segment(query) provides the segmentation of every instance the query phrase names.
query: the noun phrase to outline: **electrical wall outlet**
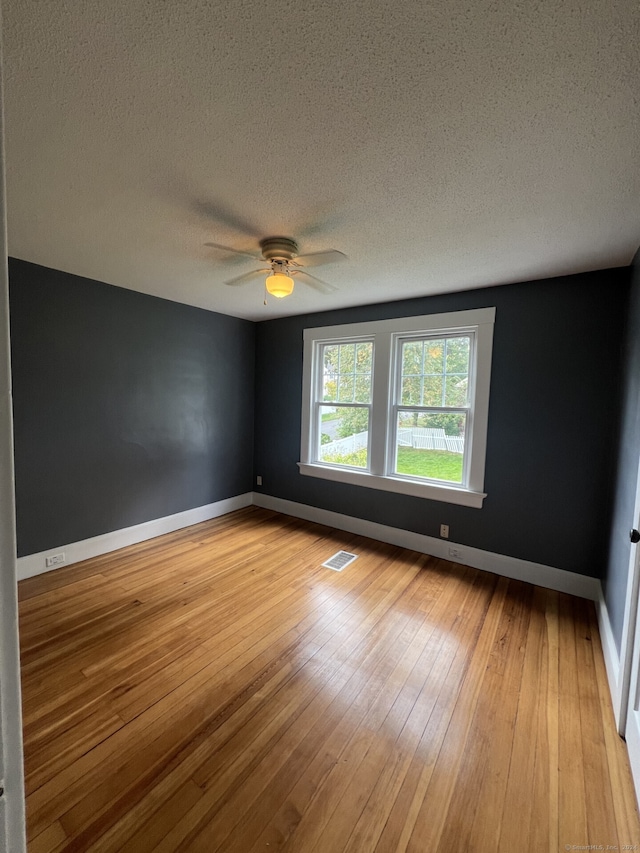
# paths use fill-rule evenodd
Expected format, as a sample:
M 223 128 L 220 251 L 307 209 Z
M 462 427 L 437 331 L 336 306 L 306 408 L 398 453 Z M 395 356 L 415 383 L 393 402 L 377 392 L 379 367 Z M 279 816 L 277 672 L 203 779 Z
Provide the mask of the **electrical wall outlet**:
M 256 478 L 256 482 L 257 486 L 262 486 L 262 477 L 261 475 L 257 475 Z
M 462 548 L 456 547 L 450 547 L 448 553 L 449 553 L 449 557 L 458 559 L 462 559 L 463 553 Z
M 447 524 L 441 524 L 440 527 L 440 537 L 443 538 L 448 538 L 449 536 L 449 525 Z
M 45 565 L 47 568 L 56 566 L 64 564 L 66 561 L 66 557 L 64 552 L 60 552 L 60 553 L 48 556 L 45 560 Z

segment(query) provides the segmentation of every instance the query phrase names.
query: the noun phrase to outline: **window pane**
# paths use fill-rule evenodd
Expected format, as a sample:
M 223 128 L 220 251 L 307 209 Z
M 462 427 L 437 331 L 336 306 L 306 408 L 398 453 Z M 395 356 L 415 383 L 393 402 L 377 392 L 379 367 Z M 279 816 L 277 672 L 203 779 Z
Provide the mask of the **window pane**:
M 361 343 L 357 345 L 356 352 L 356 369 L 358 373 L 371 374 L 372 364 L 372 353 L 373 345 L 370 343 Z
M 371 374 L 367 375 L 356 375 L 355 380 L 355 402 L 370 402 L 371 396 Z
M 338 363 L 339 357 L 339 350 L 337 345 L 323 347 L 323 400 L 337 400 Z
M 338 396 L 338 400 L 341 402 L 354 402 L 355 391 L 354 384 L 354 375 L 346 375 L 341 373 L 339 377 Z
M 323 349 L 323 360 L 325 372 L 330 372 L 337 373 L 338 371 L 339 347 L 336 345 L 326 345 Z
M 467 402 L 468 376 L 452 375 L 447 375 L 446 380 L 446 386 L 445 405 L 453 407 L 461 406 L 466 406 Z
M 414 375 L 418 375 L 422 373 L 423 348 L 423 342 L 419 341 L 412 341 L 403 344 L 402 353 L 402 376 Z
M 468 374 L 470 346 L 470 337 L 447 338 L 446 369 L 447 374 L 456 373 Z
M 421 405 L 422 401 L 422 376 L 403 376 L 402 381 L 402 388 L 401 401 L 403 405 Z
M 419 404 L 427 406 L 441 406 L 443 403 L 442 396 L 443 380 L 443 376 L 432 376 L 428 375 L 424 377 L 424 386 L 423 397 Z
M 322 399 L 325 401 L 330 401 L 337 400 L 337 386 L 338 374 L 332 373 L 325 373 L 323 377 L 323 394 Z
M 438 414 L 414 412 L 399 412 L 398 417 L 396 440 L 396 456 L 395 473 L 417 477 L 457 483 L 462 483 L 466 416 L 462 414 Z
M 368 446 L 369 412 L 368 407 L 342 407 L 320 406 L 319 411 L 320 422 L 319 429 L 320 440 L 317 457 L 319 461 L 348 466 L 368 469 Z
M 355 344 L 342 344 L 339 348 L 340 352 L 339 369 L 341 374 L 348 373 L 353 374 L 355 370 Z
M 323 369 L 323 380 L 322 398 L 323 402 L 348 402 L 371 403 L 371 381 L 373 344 L 368 342 L 324 346 L 322 359 Z
M 424 373 L 429 374 L 442 374 L 444 365 L 444 340 L 425 340 L 424 367 Z

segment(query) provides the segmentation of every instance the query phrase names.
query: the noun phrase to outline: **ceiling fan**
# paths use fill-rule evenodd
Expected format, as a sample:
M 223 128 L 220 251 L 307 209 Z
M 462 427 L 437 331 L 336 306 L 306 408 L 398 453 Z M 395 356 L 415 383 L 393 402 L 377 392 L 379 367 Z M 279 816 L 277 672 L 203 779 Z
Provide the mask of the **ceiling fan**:
M 235 286 L 247 283 L 253 279 L 267 275 L 265 285 L 267 292 L 278 298 L 286 297 L 293 292 L 295 276 L 304 283 L 323 293 L 332 293 L 338 288 L 307 272 L 305 268 L 346 260 L 346 255 L 336 250 L 328 250 L 299 255 L 297 242 L 287 237 L 267 237 L 260 241 L 261 256 L 212 242 L 205 243 L 208 246 L 248 257 L 259 262 L 263 262 L 268 265 L 233 278 L 225 282 L 226 285 Z

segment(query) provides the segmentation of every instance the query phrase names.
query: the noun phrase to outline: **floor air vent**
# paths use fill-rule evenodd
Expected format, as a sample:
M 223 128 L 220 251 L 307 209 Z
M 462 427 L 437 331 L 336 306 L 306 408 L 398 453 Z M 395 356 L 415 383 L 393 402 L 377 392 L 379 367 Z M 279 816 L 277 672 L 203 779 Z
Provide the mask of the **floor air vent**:
M 326 561 L 322 565 L 335 571 L 341 571 L 348 565 L 356 559 L 357 555 L 342 550 L 339 551 Z

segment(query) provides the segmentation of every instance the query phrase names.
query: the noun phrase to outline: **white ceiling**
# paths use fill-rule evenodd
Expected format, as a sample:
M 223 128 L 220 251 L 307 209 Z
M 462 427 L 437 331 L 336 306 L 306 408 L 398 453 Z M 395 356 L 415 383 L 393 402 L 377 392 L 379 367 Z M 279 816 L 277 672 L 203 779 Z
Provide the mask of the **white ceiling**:
M 635 0 L 392 0 L 88 0 L 4 0 L 3 14 L 9 249 L 13 256 L 117 285 L 241 317 L 258 319 L 532 279 L 628 264 L 640 241 L 640 4 Z M 253 251 L 261 236 L 294 236 L 305 253 L 333 247 L 349 255 L 345 264 L 312 270 L 341 288 L 328 297 L 297 283 L 293 296 L 264 305 L 261 282 L 231 289 L 223 281 L 251 269 L 253 262 L 204 246 L 209 240 Z

